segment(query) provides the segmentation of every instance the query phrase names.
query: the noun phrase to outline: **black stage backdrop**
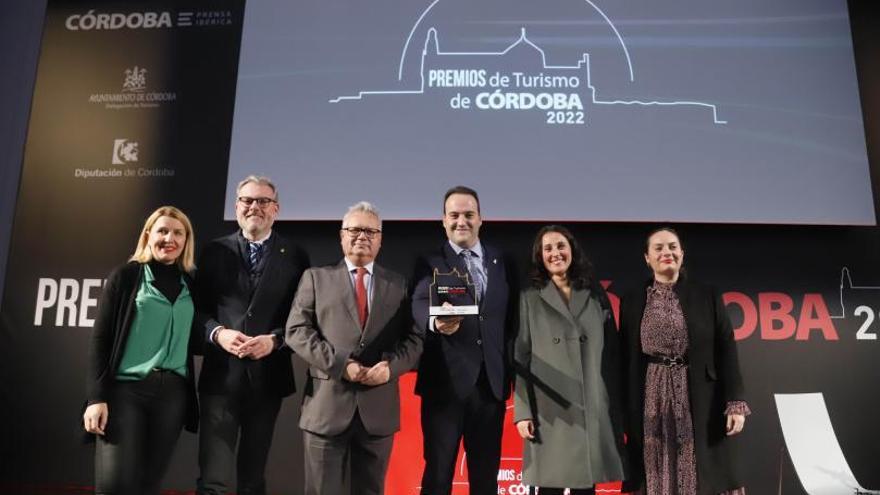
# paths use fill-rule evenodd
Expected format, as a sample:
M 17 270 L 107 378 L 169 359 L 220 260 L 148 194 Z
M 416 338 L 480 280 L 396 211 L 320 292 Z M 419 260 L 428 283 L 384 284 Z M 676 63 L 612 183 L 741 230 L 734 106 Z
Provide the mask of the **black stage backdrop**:
M 243 7 L 241 0 L 189 1 L 100 2 L 52 1 L 48 4 L 11 243 L 2 318 L 2 334 L 14 351 L 1 363 L 3 380 L 2 475 L 10 493 L 22 492 L 21 483 L 49 486 L 50 494 L 69 481 L 82 486 L 91 483 L 91 455 L 75 434 L 82 403 L 87 344 L 103 277 L 130 254 L 145 216 L 160 204 L 172 204 L 205 217 L 222 218 L 224 186 L 209 186 L 215 178 L 225 179 Z M 171 486 L 186 486 L 193 482 L 195 448 L 183 441 Z
M 144 217 L 157 206 L 170 202 L 184 209 L 195 222 L 198 249 L 207 239 L 235 230 L 234 224 L 222 221 L 229 138 L 243 6 L 242 1 L 117 3 L 112 2 L 49 2 L 13 232 L 0 326 L 6 357 L 0 361 L 0 439 L 0 491 L 7 493 L 75 493 L 92 484 L 92 449 L 80 444 L 79 425 L 89 336 L 103 277 L 131 253 Z M 784 493 L 803 493 L 785 451 L 772 393 L 823 392 L 837 437 L 855 475 L 864 487 L 880 488 L 880 426 L 873 416 L 878 407 L 880 308 L 880 234 L 876 228 L 719 225 L 680 225 L 691 277 L 716 284 L 724 291 L 737 334 L 748 400 L 755 414 L 747 422 L 740 459 L 750 493 L 775 493 L 780 483 Z M 586 247 L 601 279 L 611 281 L 610 292 L 618 294 L 648 277 L 641 254 L 648 224 L 569 224 Z M 850 4 L 875 187 L 877 192 L 880 98 L 878 70 L 877 8 L 867 1 Z M 302 467 L 297 395 L 284 402 L 268 470 L 271 493 L 301 494 Z M 445 238 L 438 222 L 387 222 L 380 263 L 409 274 L 418 254 L 432 249 Z M 339 259 L 338 224 L 327 222 L 278 223 L 277 229 L 304 245 L 318 265 Z M 483 239 L 506 249 L 524 273 L 536 223 L 492 223 L 493 205 L 484 204 Z M 195 436 L 183 434 L 165 484 L 169 488 L 191 490 L 197 473 Z M 382 206 L 383 198 L 365 194 L 363 198 Z M 442 190 L 435 199 L 439 218 Z M 553 201 L 549 198 L 522 198 L 526 201 Z M 297 192 L 281 191 L 281 201 Z

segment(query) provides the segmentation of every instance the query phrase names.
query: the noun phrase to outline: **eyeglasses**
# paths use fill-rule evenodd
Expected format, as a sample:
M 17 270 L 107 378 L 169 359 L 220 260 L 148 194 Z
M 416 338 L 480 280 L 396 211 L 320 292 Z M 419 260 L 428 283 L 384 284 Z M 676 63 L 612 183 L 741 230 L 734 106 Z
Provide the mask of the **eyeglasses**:
M 356 238 L 363 234 L 365 235 L 367 239 L 371 239 L 380 234 L 381 234 L 381 230 L 372 228 L 354 227 L 341 228 L 341 230 L 346 232 L 354 238 Z
M 273 203 L 278 203 L 275 199 L 264 197 L 260 197 L 258 198 L 242 196 L 237 198 L 238 202 L 247 207 L 249 207 L 255 203 L 261 208 L 264 208 Z

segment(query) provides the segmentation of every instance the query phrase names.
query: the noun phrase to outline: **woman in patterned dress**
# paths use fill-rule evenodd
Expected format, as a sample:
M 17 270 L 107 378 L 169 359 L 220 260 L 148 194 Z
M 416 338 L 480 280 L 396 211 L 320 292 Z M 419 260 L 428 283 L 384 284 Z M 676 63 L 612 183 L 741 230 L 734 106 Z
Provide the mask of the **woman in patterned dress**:
M 743 398 L 743 387 L 731 324 L 718 290 L 688 279 L 682 271 L 684 252 L 677 232 L 665 226 L 648 235 L 644 257 L 654 274 L 646 286 L 628 294 L 621 299 L 620 324 L 625 364 L 624 379 L 626 384 L 628 449 L 634 480 L 641 480 L 641 492 L 650 495 L 745 495 L 745 490 L 734 469 L 735 436 L 741 432 L 749 409 Z

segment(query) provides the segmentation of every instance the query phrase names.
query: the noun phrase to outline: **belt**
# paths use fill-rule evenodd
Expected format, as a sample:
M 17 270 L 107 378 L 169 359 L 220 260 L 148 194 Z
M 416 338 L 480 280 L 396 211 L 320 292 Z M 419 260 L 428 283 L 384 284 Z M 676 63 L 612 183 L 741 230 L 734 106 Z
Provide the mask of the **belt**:
M 673 358 L 662 356 L 658 356 L 648 355 L 648 362 L 662 366 L 671 368 L 675 368 L 687 366 L 688 362 L 687 357 L 677 357 Z

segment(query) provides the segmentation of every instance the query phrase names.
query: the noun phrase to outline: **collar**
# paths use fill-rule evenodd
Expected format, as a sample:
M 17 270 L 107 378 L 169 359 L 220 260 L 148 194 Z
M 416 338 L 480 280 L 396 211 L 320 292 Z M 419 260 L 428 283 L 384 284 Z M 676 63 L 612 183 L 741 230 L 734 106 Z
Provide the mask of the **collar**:
M 258 245 L 262 245 L 266 242 L 268 241 L 272 234 L 271 228 L 267 235 L 260 239 L 253 241 L 250 240 L 244 236 L 243 232 L 240 231 L 240 236 L 244 239 L 245 243 L 253 243 Z
M 157 278 L 161 278 L 170 275 L 177 276 L 181 273 L 177 262 L 170 264 L 164 264 L 154 259 L 153 259 L 143 265 L 146 267 L 145 274 L 149 281 L 153 281 Z
M 484 258 L 484 254 L 483 249 L 479 238 L 477 243 L 469 249 L 472 253 L 482 260 Z M 459 246 L 451 241 L 447 241 L 457 256 L 465 249 Z
M 343 257 L 349 273 L 355 270 L 358 267 L 353 263 L 346 257 Z M 374 260 L 363 267 L 366 268 L 368 274 L 372 276 L 375 262 Z

